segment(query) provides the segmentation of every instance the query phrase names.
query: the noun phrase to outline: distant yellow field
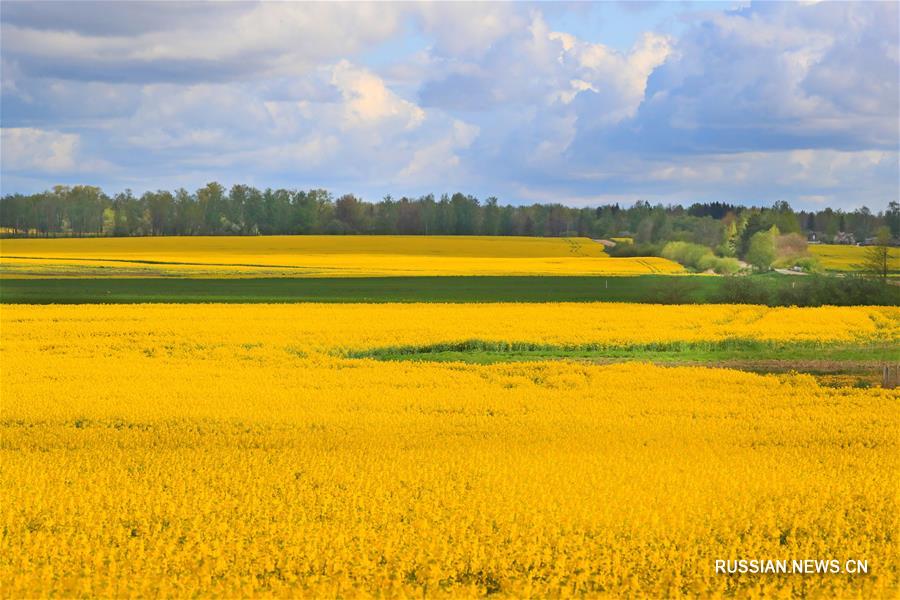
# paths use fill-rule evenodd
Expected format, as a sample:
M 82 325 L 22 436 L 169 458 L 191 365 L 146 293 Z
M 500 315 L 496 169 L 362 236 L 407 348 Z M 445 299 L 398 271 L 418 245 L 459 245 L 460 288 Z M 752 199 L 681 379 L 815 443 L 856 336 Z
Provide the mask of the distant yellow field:
M 630 237 L 611 237 L 610 240 L 617 243 L 630 244 L 632 244 L 634 240 Z
M 267 237 L 190 237 L 51 239 L 11 239 L 0 241 L 0 274 L 9 277 L 149 276 L 184 277 L 259 277 L 263 276 L 328 277 L 458 275 L 629 275 L 682 272 L 682 267 L 674 262 L 655 257 L 609 258 L 602 245 L 586 238 L 567 238 L 423 236 L 271 236 Z
M 811 254 L 819 259 L 822 268 L 829 270 L 842 271 L 861 271 L 865 258 L 866 247 L 847 245 L 817 244 L 812 244 L 808 246 Z M 900 270 L 900 248 L 891 248 L 889 252 L 892 259 L 891 271 Z

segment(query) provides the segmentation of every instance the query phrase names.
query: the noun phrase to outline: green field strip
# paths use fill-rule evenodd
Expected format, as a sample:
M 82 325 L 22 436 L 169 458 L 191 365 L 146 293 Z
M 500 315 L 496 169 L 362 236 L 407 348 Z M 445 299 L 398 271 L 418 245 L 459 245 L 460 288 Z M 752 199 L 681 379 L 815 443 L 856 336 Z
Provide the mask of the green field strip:
M 294 303 L 313 302 L 336 303 L 432 302 L 459 303 L 500 302 L 618 302 L 667 304 L 740 303 L 788 306 L 853 305 L 900 305 L 900 286 L 867 281 L 836 278 L 798 278 L 789 276 L 769 275 L 735 278 L 695 275 L 657 275 L 631 276 L 445 276 L 193 278 L 171 277 L 0 278 L 0 303 L 48 304 L 129 303 Z M 749 284 L 748 293 L 735 294 L 729 287 L 744 287 Z
M 436 276 L 340 278 L 132 278 L 0 279 L 0 303 L 62 304 L 93 303 L 194 303 L 213 302 L 236 303 L 325 302 L 570 302 L 665 302 L 663 297 L 674 281 L 688 276 L 647 275 L 634 277 L 574 276 Z M 690 277 L 690 289 L 682 300 L 705 303 L 718 289 L 717 277 Z
M 348 358 L 367 358 L 386 361 L 462 362 L 477 364 L 490 364 L 504 362 L 555 360 L 616 361 L 623 360 L 637 360 L 662 363 L 735 364 L 747 367 L 759 367 L 751 370 L 784 370 L 839 372 L 873 368 L 880 364 L 900 362 L 900 345 L 894 340 L 875 343 L 857 344 L 826 342 L 770 342 L 740 339 L 692 342 L 687 341 L 624 345 L 600 344 L 559 345 L 524 342 L 502 342 L 471 340 L 423 345 L 399 346 L 356 350 L 343 353 Z

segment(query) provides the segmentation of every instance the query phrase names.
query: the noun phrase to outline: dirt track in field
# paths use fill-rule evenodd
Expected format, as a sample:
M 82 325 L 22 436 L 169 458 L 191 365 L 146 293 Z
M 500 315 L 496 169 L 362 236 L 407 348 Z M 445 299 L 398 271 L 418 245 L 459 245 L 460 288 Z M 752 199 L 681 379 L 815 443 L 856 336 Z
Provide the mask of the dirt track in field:
M 733 369 L 763 374 L 801 373 L 813 375 L 820 384 L 832 387 L 871 387 L 882 386 L 883 367 L 885 363 L 877 360 L 867 361 L 805 360 L 756 359 L 725 359 L 713 361 L 690 360 L 650 361 L 661 366 L 698 366 Z M 589 362 L 596 364 L 609 364 L 632 359 L 611 358 L 605 359 L 590 359 Z

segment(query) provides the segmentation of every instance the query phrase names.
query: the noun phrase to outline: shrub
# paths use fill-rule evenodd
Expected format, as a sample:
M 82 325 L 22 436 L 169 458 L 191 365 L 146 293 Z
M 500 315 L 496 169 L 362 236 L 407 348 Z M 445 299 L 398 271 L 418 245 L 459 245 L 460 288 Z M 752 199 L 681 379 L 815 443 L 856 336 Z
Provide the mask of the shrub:
M 735 259 L 715 256 L 709 248 L 702 245 L 679 241 L 667 243 L 660 254 L 664 257 L 700 271 L 713 270 L 717 273 L 724 274 L 734 274 L 741 268 L 739 262 Z
M 698 296 L 699 287 L 694 278 L 690 277 L 685 278 L 673 278 L 673 280 L 656 286 L 654 292 L 651 297 L 655 303 L 664 304 L 694 304 L 702 301 Z
M 729 257 L 713 257 L 712 268 L 716 273 L 726 275 L 732 275 L 740 271 L 741 267 L 740 263 L 737 259 Z
M 694 268 L 700 268 L 700 261 L 707 255 L 712 255 L 711 250 L 705 246 L 681 241 L 674 241 L 666 244 L 663 248 L 661 253 L 663 257 L 680 263 L 686 266 Z
M 768 305 L 772 302 L 769 287 L 749 277 L 730 277 L 725 279 L 715 298 L 716 302 L 735 304 L 759 304 Z
M 607 254 L 612 257 L 628 257 L 651 256 L 660 256 L 660 246 L 650 243 L 639 244 L 627 243 L 618 243 L 615 247 L 605 249 Z
M 791 234 L 781 235 L 774 239 L 778 256 L 787 258 L 805 256 L 808 252 L 808 244 L 806 238 L 797 233 L 789 233 Z
M 882 305 L 893 306 L 900 305 L 900 288 L 859 277 L 838 278 L 823 276 L 810 276 L 808 277 L 774 278 L 764 277 L 735 277 L 726 279 L 714 299 L 717 302 L 743 304 L 762 304 L 772 306 L 820 306 L 824 305 L 843 306 L 866 305 Z
M 816 273 L 821 271 L 820 262 L 815 256 L 807 256 L 805 257 L 800 257 L 793 261 L 794 266 L 798 266 L 807 272 Z
M 765 271 L 769 270 L 776 257 L 775 238 L 771 231 L 761 231 L 756 233 L 751 237 L 749 249 L 746 256 L 746 260 L 755 268 L 761 271 Z
M 702 271 L 711 270 L 715 270 L 717 263 L 717 257 L 712 254 L 713 253 L 708 253 L 700 258 L 697 263 L 697 268 Z

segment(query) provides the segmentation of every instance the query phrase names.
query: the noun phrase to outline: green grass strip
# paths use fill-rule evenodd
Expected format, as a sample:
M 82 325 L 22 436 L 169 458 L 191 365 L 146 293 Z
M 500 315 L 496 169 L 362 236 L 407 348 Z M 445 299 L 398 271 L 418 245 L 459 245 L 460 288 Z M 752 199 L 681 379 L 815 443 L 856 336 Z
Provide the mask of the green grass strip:
M 395 346 L 346 352 L 344 356 L 351 358 L 368 358 L 386 361 L 402 361 L 463 362 L 481 364 L 522 361 L 571 359 L 592 360 L 614 359 L 659 362 L 685 362 L 712 363 L 724 361 L 768 361 L 824 364 L 841 362 L 871 364 L 900 361 L 900 348 L 897 344 L 887 343 L 858 345 L 810 342 L 771 342 L 741 339 L 730 339 L 718 341 L 688 342 L 684 341 L 626 345 L 595 344 L 561 345 L 538 344 L 526 342 L 512 342 L 473 340 L 422 345 Z
M 482 302 L 661 302 L 673 283 L 684 285 L 689 279 L 691 285 L 679 299 L 689 302 L 706 302 L 719 290 L 719 277 L 680 277 L 647 275 L 632 277 L 509 276 L 318 278 L 242 278 L 222 279 L 123 278 L 21 279 L 0 279 L 0 303 L 64 304 L 97 303 L 192 303 L 215 302 L 229 303 L 354 302 L 380 303 L 387 302 L 442 302 L 459 303 Z

